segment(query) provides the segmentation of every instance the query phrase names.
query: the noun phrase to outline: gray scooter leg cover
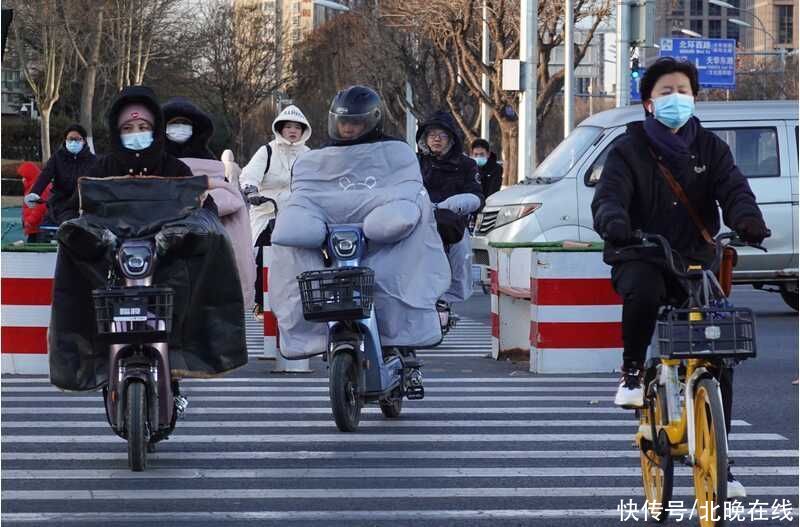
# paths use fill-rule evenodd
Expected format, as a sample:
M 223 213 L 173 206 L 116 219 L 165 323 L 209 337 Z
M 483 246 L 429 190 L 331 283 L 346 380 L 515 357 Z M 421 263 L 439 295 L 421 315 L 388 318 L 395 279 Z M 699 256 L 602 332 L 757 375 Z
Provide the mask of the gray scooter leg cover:
M 449 303 L 465 301 L 471 297 L 473 291 L 471 271 L 473 259 L 469 232 L 465 231 L 464 235 L 461 241 L 451 246 L 448 254 L 448 258 L 451 270 L 452 280 L 449 288 L 442 298 Z

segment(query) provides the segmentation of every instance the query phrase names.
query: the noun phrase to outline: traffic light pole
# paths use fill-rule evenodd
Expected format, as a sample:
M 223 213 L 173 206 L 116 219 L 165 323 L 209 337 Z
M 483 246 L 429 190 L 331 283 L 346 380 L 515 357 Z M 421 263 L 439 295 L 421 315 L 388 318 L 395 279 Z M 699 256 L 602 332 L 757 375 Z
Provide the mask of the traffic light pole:
M 616 107 L 624 107 L 630 105 L 630 79 L 629 75 L 630 47 L 630 6 L 627 0 L 617 0 L 617 36 L 616 51 L 617 55 L 616 60 L 617 75 L 616 90 Z

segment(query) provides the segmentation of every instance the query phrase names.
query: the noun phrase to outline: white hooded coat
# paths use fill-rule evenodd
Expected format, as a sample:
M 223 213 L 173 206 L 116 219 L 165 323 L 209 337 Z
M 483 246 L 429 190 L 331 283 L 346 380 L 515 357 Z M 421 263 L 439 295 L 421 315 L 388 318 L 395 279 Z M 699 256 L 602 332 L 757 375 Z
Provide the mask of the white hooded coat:
M 274 134 L 274 139 L 269 143 L 272 153 L 270 159 L 266 145 L 262 146 L 254 155 L 250 161 L 242 170 L 239 183 L 242 189 L 249 185 L 257 187 L 259 193 L 266 197 L 275 199 L 279 207 L 287 201 L 290 191 L 291 169 L 299 155 L 310 150 L 305 144 L 311 135 L 312 131 L 307 119 L 301 111 L 295 105 L 289 105 L 274 119 L 272 127 Z M 250 207 L 251 230 L 254 244 L 259 235 L 266 227 L 270 219 L 274 217 L 272 208 L 268 205 Z M 303 124 L 305 128 L 300 140 L 295 143 L 291 143 L 280 134 L 277 127 L 277 123 L 291 121 Z M 266 169 L 269 158 L 269 170 Z

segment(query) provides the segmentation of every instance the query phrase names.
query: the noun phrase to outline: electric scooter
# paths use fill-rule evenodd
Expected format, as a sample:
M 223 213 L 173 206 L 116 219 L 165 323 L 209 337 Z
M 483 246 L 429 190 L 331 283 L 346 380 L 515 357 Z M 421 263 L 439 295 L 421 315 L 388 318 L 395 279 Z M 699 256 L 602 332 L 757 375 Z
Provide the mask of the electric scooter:
M 174 429 L 177 416 L 184 409 L 183 398 L 174 398 L 167 343 L 172 324 L 174 290 L 168 287 L 156 287 L 152 285 L 154 272 L 158 263 L 155 242 L 152 238 L 124 240 L 116 247 L 114 264 L 109 272 L 107 287 L 92 291 L 98 337 L 108 343 L 109 355 L 109 380 L 104 392 L 106 414 L 113 431 L 128 442 L 128 464 L 133 471 L 143 471 L 146 467 L 148 452 L 153 452 L 155 443 L 167 438 Z
M 328 347 L 324 358 L 329 366 L 329 391 L 332 410 L 338 430 L 345 432 L 357 431 L 363 406 L 369 403 L 378 403 L 384 416 L 388 418 L 397 418 L 401 415 L 403 399 L 417 400 L 425 397 L 420 363 L 412 349 L 392 347 L 382 348 L 373 301 L 374 295 L 374 271 L 359 264 L 366 250 L 367 241 L 359 225 L 339 225 L 330 227 L 323 254 L 334 268 L 304 272 L 298 276 L 305 320 L 328 323 Z

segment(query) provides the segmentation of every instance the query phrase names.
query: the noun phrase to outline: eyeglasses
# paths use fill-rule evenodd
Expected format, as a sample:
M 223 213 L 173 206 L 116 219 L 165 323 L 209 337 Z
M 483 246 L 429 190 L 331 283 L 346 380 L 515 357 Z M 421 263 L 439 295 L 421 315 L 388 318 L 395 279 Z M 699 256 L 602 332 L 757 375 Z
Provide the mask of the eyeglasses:
M 449 138 L 449 134 L 446 132 L 431 132 L 427 134 L 427 138 L 429 139 L 433 139 L 446 140 Z

